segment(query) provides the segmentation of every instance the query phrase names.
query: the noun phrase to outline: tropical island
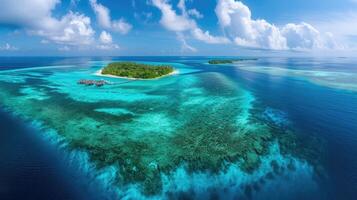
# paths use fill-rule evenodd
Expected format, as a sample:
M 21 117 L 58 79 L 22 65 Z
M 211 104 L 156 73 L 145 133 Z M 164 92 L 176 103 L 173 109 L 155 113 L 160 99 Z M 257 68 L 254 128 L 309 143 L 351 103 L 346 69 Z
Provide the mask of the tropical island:
M 174 73 L 175 71 L 173 67 L 169 65 L 153 65 L 131 62 L 115 62 L 109 64 L 105 67 L 99 71 L 98 75 L 111 76 L 124 78 L 139 79 L 154 79 L 169 75 Z
M 211 64 L 231 64 L 235 62 L 243 61 L 247 61 L 258 60 L 257 58 L 241 58 L 239 59 L 221 59 L 209 60 L 208 63 Z

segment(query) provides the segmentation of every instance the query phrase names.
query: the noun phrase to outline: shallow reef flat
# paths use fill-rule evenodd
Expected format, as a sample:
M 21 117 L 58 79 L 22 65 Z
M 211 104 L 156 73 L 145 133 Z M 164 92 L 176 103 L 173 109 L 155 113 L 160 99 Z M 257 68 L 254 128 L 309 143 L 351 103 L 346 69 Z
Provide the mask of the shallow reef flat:
M 0 102 L 10 111 L 28 120 L 40 122 L 43 134 L 54 133 L 59 137 L 68 151 L 79 151 L 84 153 L 97 172 L 104 172 L 96 177 L 106 180 L 119 198 L 154 199 L 176 199 L 188 197 L 195 198 L 220 198 L 230 199 L 254 197 L 258 198 L 275 199 L 274 195 L 269 193 L 269 187 L 279 187 L 287 191 L 286 196 L 293 191 L 295 185 L 305 182 L 298 190 L 311 190 L 318 189 L 316 180 L 324 177 L 323 161 L 324 149 L 323 142 L 313 136 L 301 136 L 290 126 L 288 117 L 281 112 L 265 106 L 258 102 L 253 93 L 224 75 L 216 72 L 205 72 L 191 66 L 177 63 L 167 63 L 180 70 L 180 75 L 149 81 L 130 81 L 123 79 L 104 78 L 112 84 L 98 88 L 79 85 L 75 82 L 81 79 L 95 79 L 94 73 L 106 62 L 94 62 L 83 68 L 69 67 L 27 69 L 20 71 L 4 71 L 0 73 Z
M 249 66 L 250 67 L 245 66 L 241 66 L 240 69 L 253 72 L 263 73 L 276 76 L 286 76 L 290 77 L 301 78 L 309 81 L 316 84 L 332 88 L 353 91 L 357 91 L 357 82 L 355 78 L 357 74 L 355 73 L 333 71 L 313 70 L 303 70 L 291 69 L 276 67 L 271 67 Z

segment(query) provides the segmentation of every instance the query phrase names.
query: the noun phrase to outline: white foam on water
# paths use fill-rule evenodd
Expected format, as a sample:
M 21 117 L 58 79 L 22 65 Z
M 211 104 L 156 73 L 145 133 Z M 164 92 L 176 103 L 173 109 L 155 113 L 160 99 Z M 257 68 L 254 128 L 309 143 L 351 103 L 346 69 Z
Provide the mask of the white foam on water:
M 153 134 L 155 135 L 160 134 L 168 135 L 173 134 L 177 127 L 177 121 L 167 115 L 168 114 L 162 113 L 156 113 L 158 112 L 153 113 L 149 112 L 150 113 L 142 114 L 138 117 L 134 118 L 133 120 L 126 124 L 121 127 L 130 131 L 132 136 L 135 136 L 135 138 L 140 138 L 140 136 L 145 137 L 150 135 Z
M 46 66 L 36 67 L 20 68 L 15 69 L 5 70 L 0 71 L 0 74 L 3 74 L 17 72 L 24 72 L 38 70 L 54 69 L 58 69 L 71 68 L 78 67 L 74 65 L 55 65 L 53 66 Z
M 25 76 L 17 75 L 17 76 L 9 74 L 1 73 L 0 74 L 0 81 L 3 81 L 9 83 L 25 83 L 26 76 L 25 78 Z
M 284 76 L 300 78 L 322 86 L 352 91 L 357 91 L 357 82 L 355 78 L 357 74 L 353 73 L 341 72 L 326 71 L 312 70 L 300 70 L 284 68 L 276 67 L 249 66 L 238 66 L 240 69 L 248 71 L 267 74 L 277 76 Z
M 240 132 L 250 130 L 256 126 L 252 126 L 249 119 L 250 119 L 251 114 L 250 112 L 253 107 L 253 103 L 255 100 L 255 98 L 250 92 L 243 90 L 241 92 L 241 98 L 239 99 L 241 108 L 241 112 L 237 117 L 236 124 L 237 122 L 239 129 L 240 127 Z
M 188 192 L 191 197 L 197 199 L 208 199 L 214 196 L 219 197 L 221 199 L 236 199 L 246 197 L 245 186 L 257 183 L 262 179 L 264 179 L 265 183 L 259 186 L 259 191 L 252 189 L 251 194 L 252 199 L 287 199 L 292 194 L 310 194 L 318 189 L 317 183 L 313 179 L 314 174 L 313 169 L 310 165 L 305 162 L 292 158 L 281 156 L 277 143 L 271 149 L 271 154 L 263 158 L 261 166 L 254 173 L 249 174 L 241 170 L 238 164 L 230 164 L 227 170 L 223 171 L 216 175 L 205 172 L 189 174 L 184 166 L 182 166 L 169 175 L 163 175 L 163 181 L 164 193 L 171 192 L 178 194 Z M 273 171 L 272 167 L 270 163 L 274 160 L 281 166 L 287 166 L 291 159 L 293 159 L 296 167 L 295 171 L 291 171 L 285 170 L 281 175 L 277 175 L 272 179 L 265 178 L 268 173 Z
M 21 93 L 25 95 L 25 98 L 29 99 L 44 100 L 49 98 L 44 91 L 40 89 L 36 89 L 32 87 L 24 87 L 20 89 L 20 93 Z
M 291 123 L 290 122 L 286 113 L 280 110 L 275 109 L 271 108 L 266 108 L 264 112 L 263 113 L 263 118 L 273 123 L 278 126 L 283 127 L 283 126 L 287 126 Z

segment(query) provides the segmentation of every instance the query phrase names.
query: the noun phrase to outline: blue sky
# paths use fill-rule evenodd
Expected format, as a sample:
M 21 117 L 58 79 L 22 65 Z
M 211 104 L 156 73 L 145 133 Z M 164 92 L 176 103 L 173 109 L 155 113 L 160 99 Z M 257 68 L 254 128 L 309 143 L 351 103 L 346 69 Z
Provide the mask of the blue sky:
M 115 1 L 103 0 L 0 0 L 0 56 L 17 55 L 69 56 L 94 55 L 243 55 L 253 55 L 318 54 L 354 54 L 357 41 L 357 0 L 272 0 L 268 1 L 258 0 L 246 0 L 242 1 L 234 0 L 119 0 Z

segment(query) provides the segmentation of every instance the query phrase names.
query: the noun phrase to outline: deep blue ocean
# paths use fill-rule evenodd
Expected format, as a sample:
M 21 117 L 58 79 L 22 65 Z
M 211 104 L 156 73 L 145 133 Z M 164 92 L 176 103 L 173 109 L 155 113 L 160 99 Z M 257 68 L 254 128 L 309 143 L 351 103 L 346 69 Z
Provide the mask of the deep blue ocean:
M 323 190 L 317 196 L 323 199 L 339 199 L 352 200 L 357 199 L 357 89 L 355 91 L 357 75 L 357 59 L 351 58 L 262 58 L 233 66 L 207 66 L 204 62 L 210 57 L 72 57 L 68 58 L 54 57 L 0 57 L 0 71 L 34 67 L 62 65 L 85 65 L 91 61 L 126 60 L 136 61 L 174 62 L 181 63 L 202 70 L 196 73 L 216 72 L 242 86 L 253 94 L 258 102 L 266 106 L 282 112 L 288 117 L 291 124 L 301 134 L 316 135 L 326 141 L 326 157 L 323 164 L 329 179 L 321 183 Z M 83 173 L 74 166 L 76 164 L 69 165 L 63 160 L 67 158 L 62 150 L 49 143 L 38 134 L 39 130 L 28 122 L 4 110 L 0 101 L 0 199 L 92 199 L 101 199 L 104 191 L 96 187 L 89 176 Z M 321 72 L 335 72 L 326 78 L 320 79 Z M 284 73 L 276 73 L 275 68 L 284 69 Z M 268 71 L 261 71 L 258 67 L 268 67 Z M 341 77 L 346 74 L 347 78 Z

